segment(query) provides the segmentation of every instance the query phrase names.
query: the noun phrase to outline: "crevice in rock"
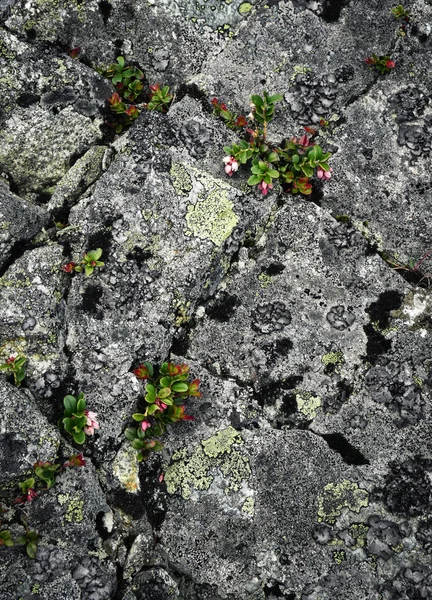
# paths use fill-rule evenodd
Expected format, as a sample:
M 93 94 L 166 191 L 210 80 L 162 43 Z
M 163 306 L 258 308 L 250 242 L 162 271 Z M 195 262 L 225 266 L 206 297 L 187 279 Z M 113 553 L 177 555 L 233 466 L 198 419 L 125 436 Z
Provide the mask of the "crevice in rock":
M 106 0 L 102 0 L 98 3 L 98 7 L 103 19 L 104 25 L 106 26 L 109 19 L 111 15 L 113 8 L 112 4 Z
M 41 243 L 36 243 L 32 241 L 27 241 L 17 240 L 13 245 L 10 251 L 10 254 L 8 258 L 0 268 L 0 277 L 3 277 L 10 267 L 17 261 L 22 258 L 25 252 L 33 250 L 40 247 L 46 244 Z
M 323 9 L 321 15 L 320 15 L 323 20 L 327 22 L 335 22 L 339 20 L 341 11 L 344 7 L 348 6 L 350 0 L 325 0 L 323 5 Z
M 341 434 L 339 433 L 323 434 L 315 431 L 309 427 L 309 431 L 325 440 L 330 449 L 338 453 L 346 464 L 351 465 L 370 465 L 370 461 Z

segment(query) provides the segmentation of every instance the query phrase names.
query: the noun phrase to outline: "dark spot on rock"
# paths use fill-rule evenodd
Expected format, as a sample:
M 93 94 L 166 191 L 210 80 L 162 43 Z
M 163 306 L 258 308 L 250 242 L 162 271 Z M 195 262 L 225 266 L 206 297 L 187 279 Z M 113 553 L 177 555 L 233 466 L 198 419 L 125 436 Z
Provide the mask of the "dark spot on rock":
M 431 482 L 432 468 L 432 460 L 417 456 L 407 460 L 401 464 L 394 462 L 390 464 L 390 471 L 385 480 L 385 487 L 377 492 L 378 498 L 383 500 L 385 505 L 390 512 L 407 516 L 419 515 L 427 513 L 430 509 L 432 498 L 432 486 Z
M 334 433 L 332 434 L 321 434 L 321 436 L 327 443 L 330 448 L 338 453 L 346 464 L 355 465 L 369 465 L 370 463 L 368 459 L 357 449 L 349 443 L 343 435 L 339 433 Z
M 321 16 L 326 22 L 333 22 L 338 21 L 342 8 L 348 4 L 348 0 L 325 0 L 323 4 L 323 8 Z
M 141 488 L 143 491 L 141 500 L 145 508 L 149 522 L 154 530 L 158 530 L 164 522 L 167 510 L 167 500 L 166 487 L 164 483 L 159 481 L 159 476 L 162 471 L 162 462 L 160 457 L 154 457 L 152 461 L 146 461 L 141 464 L 140 476 Z
M 101 0 L 98 4 L 99 10 L 102 16 L 104 24 L 106 25 L 109 18 L 110 18 L 113 7 L 107 0 Z
M 285 270 L 285 266 L 281 263 L 277 262 L 273 263 L 272 263 L 265 269 L 265 273 L 270 276 L 272 276 L 277 275 L 281 273 Z
M 33 40 L 35 39 L 37 34 L 35 29 L 34 28 L 30 28 L 26 30 L 26 36 L 28 40 Z
M 345 380 L 337 381 L 337 388 L 338 390 L 336 394 L 332 396 L 323 396 L 322 406 L 325 413 L 330 412 L 335 412 L 339 411 L 343 404 L 348 401 L 354 389 L 354 387 L 346 382 Z
M 135 260 L 140 268 L 142 267 L 144 262 L 150 259 L 153 255 L 151 251 L 144 250 L 136 245 L 131 252 L 126 255 L 127 260 Z
M 291 314 L 283 302 L 276 301 L 276 302 L 258 305 L 252 315 L 252 328 L 256 331 L 262 334 L 267 334 L 283 330 L 287 325 L 291 323 Z
M 121 48 L 123 46 L 124 40 L 120 39 L 116 39 L 118 40 L 115 40 L 114 44 L 116 48 Z
M 367 337 L 366 355 L 362 357 L 365 361 L 370 363 L 371 365 L 375 365 L 377 361 L 378 356 L 384 353 L 389 351 L 391 348 L 391 341 L 386 339 L 380 332 L 376 330 L 372 324 L 365 325 L 363 328 Z
M 36 94 L 28 93 L 24 93 L 20 95 L 19 95 L 16 101 L 17 105 L 23 108 L 27 108 L 33 105 L 34 104 L 39 102 L 40 98 L 40 96 Z
M 107 501 L 110 506 L 121 509 L 121 511 L 138 520 L 146 514 L 146 508 L 141 495 L 145 496 L 147 492 L 144 490 L 143 492 L 136 494 L 129 493 L 123 489 L 119 489 L 115 490 L 112 490 L 107 493 Z
M 103 294 L 103 290 L 101 286 L 93 284 L 88 284 L 84 292 L 81 307 L 83 311 L 94 315 L 98 318 L 102 318 L 101 312 L 98 308 L 98 304 Z
M 237 307 L 239 306 L 240 302 L 239 298 L 237 296 L 231 295 L 226 292 L 222 292 L 217 299 L 206 307 L 206 313 L 209 318 L 222 322 L 227 322 L 234 314 Z
M 101 259 L 103 262 L 109 254 L 112 242 L 112 232 L 111 228 L 112 224 L 112 221 L 108 221 L 105 223 L 105 227 L 89 235 L 88 240 L 87 247 L 87 251 L 94 250 L 98 248 L 102 248 L 103 253 Z
M 186 356 L 189 348 L 190 342 L 188 328 L 186 327 L 179 331 L 173 338 L 171 348 L 171 352 L 179 356 Z
M 400 292 L 393 290 L 389 290 L 380 294 L 378 300 L 370 305 L 365 311 L 369 316 L 372 323 L 376 323 L 380 329 L 385 329 L 390 323 L 390 311 L 399 309 L 403 300 L 403 296 Z

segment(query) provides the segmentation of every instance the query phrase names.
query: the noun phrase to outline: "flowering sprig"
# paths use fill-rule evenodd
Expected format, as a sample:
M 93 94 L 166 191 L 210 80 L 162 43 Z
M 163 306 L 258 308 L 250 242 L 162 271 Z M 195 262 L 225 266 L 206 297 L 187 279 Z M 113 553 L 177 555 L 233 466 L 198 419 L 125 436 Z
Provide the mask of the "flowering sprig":
M 2 364 L 0 364 L 0 370 L 6 371 L 13 375 L 15 384 L 18 388 L 26 375 L 25 362 L 26 364 L 26 356 L 15 355 L 17 356 L 12 355 Z
M 189 383 L 187 381 L 189 374 L 189 367 L 185 364 L 177 365 L 173 363 L 166 362 L 162 364 L 156 376 L 152 363 L 144 362 L 134 370 L 135 376 L 141 380 L 147 380 L 145 398 L 145 410 L 141 413 L 132 414 L 132 418 L 140 424 L 137 428 L 128 428 L 125 432 L 125 437 L 132 442 L 132 446 L 138 453 L 137 457 L 139 461 L 147 458 L 151 451 L 157 451 L 163 449 L 163 443 L 152 438 L 161 436 L 165 431 L 167 425 L 186 420 L 195 420 L 192 416 L 185 414 L 184 400 L 189 396 L 200 397 L 201 393 L 198 389 L 200 381 L 196 379 Z
M 87 252 L 84 256 L 79 265 L 74 262 L 70 262 L 62 266 L 62 270 L 67 273 L 76 272 L 83 272 L 84 270 L 86 276 L 91 276 L 93 273 L 95 268 L 104 266 L 104 262 L 99 260 L 102 254 L 102 249 L 98 247 L 98 249 Z
M 371 57 L 364 59 L 365 64 L 371 68 L 375 68 L 380 74 L 386 74 L 391 72 L 391 70 L 395 68 L 395 63 L 388 55 L 382 56 L 378 56 L 373 53 Z
M 251 101 L 252 112 L 248 117 L 250 124 L 243 132 L 248 135 L 248 139 L 241 139 L 239 143 L 224 147 L 227 156 L 223 159 L 227 175 L 231 176 L 238 170 L 239 166 L 249 163 L 252 174 L 247 181 L 249 185 L 256 186 L 264 196 L 273 188 L 275 179 L 280 181 L 285 191 L 295 194 L 311 195 L 312 191 L 311 177 L 315 175 L 321 179 L 326 180 L 330 179 L 332 170 L 328 163 L 331 154 L 324 152 L 320 146 L 312 140 L 318 133 L 317 127 L 305 127 L 306 134 L 292 138 L 279 147 L 267 141 L 268 126 L 274 115 L 275 104 L 284 98 L 280 95 L 270 95 L 264 91 L 263 97 L 256 95 L 251 96 Z M 230 118 L 232 123 L 233 118 L 225 106 L 217 101 L 215 114 L 219 113 L 226 122 Z M 329 123 L 324 119 L 320 119 L 320 126 L 325 127 Z M 211 102 L 215 106 L 215 98 Z
M 97 414 L 86 409 L 86 402 L 84 394 L 81 391 L 76 398 L 74 396 L 70 395 L 65 396 L 64 401 L 63 400 L 65 409 L 64 413 L 63 424 L 66 431 L 71 434 L 75 442 L 79 444 L 83 444 L 86 436 L 90 436 L 94 434 L 95 429 L 99 429 L 99 425 L 96 420 Z

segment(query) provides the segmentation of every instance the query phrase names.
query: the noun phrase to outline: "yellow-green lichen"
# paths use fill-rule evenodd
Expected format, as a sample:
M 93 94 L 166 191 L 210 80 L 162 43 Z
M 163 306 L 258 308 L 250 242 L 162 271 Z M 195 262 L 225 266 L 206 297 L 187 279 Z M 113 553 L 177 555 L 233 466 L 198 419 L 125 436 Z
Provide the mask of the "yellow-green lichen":
M 344 361 L 344 357 L 342 351 L 338 350 L 339 351 L 333 351 L 326 354 L 322 356 L 321 360 L 322 362 L 325 366 L 332 365 L 339 366 L 337 365 L 342 365 Z
M 226 429 L 218 432 L 217 434 L 206 440 L 202 441 L 203 450 L 206 455 L 212 458 L 215 458 L 227 453 L 230 453 L 234 444 L 242 444 L 242 439 L 239 433 L 231 426 Z
M 84 503 L 83 499 L 78 498 L 74 498 L 76 499 L 71 500 L 67 508 L 65 519 L 66 521 L 79 523 L 83 521 L 83 515 L 82 511 Z
M 170 174 L 173 181 L 173 186 L 179 196 L 180 195 L 187 196 L 192 189 L 193 188 L 191 176 L 190 176 L 185 168 L 182 164 L 173 162 L 171 167 Z
M 252 497 L 248 497 L 245 501 L 242 506 L 242 511 L 250 516 L 254 516 L 255 512 L 254 504 L 254 500 Z
M 365 547 L 366 541 L 366 536 L 369 528 L 367 525 L 361 524 L 352 524 L 348 530 L 349 535 L 355 540 L 355 544 L 351 547 L 352 549 L 361 548 Z
M 251 473 L 248 458 L 232 445 L 241 445 L 244 441 L 235 429 L 228 427 L 206 440 L 202 441 L 200 446 L 191 453 L 184 449 L 172 456 L 176 461 L 166 470 L 164 480 L 166 484 L 168 493 L 173 494 L 178 493 L 185 499 L 190 499 L 193 490 L 203 491 L 208 490 L 215 477 L 209 474 L 211 470 L 218 469 L 228 481 L 224 493 L 234 492 L 239 490 L 243 482 L 249 478 Z
M 359 513 L 362 508 L 368 506 L 369 496 L 367 490 L 360 488 L 357 483 L 345 480 L 338 484 L 331 483 L 325 486 L 323 492 L 319 497 L 318 502 L 318 522 L 326 522 L 330 524 L 335 523 L 337 517 L 341 515 L 343 509 L 346 508 L 352 512 Z
M 424 380 L 420 377 L 416 375 L 413 375 L 412 378 L 414 382 L 418 387 L 422 387 L 424 382 Z
M 334 552 L 333 553 L 333 558 L 336 564 L 340 565 L 340 564 L 346 560 L 346 554 L 344 550 L 339 550 Z
M 321 398 L 317 396 L 313 396 L 310 392 L 295 390 L 297 406 L 299 411 L 310 420 L 317 416 L 317 410 L 322 404 Z
M 266 289 L 271 285 L 272 281 L 272 277 L 263 272 L 259 276 L 258 274 L 258 279 L 260 282 L 260 286 L 262 289 Z
M 139 473 L 139 467 L 136 456 L 136 452 L 130 444 L 125 444 L 118 453 L 113 463 L 113 474 L 120 482 L 120 483 L 125 490 L 130 493 L 136 493 L 140 490 Z
M 291 81 L 294 82 L 296 78 L 297 75 L 300 74 L 304 75 L 307 73 L 312 71 L 312 69 L 311 68 L 304 65 L 295 65 L 293 69 L 293 72 L 290 78 Z
M 239 6 L 238 11 L 241 14 L 245 14 L 249 12 L 250 12 L 253 7 L 253 5 L 249 2 L 244 2 Z

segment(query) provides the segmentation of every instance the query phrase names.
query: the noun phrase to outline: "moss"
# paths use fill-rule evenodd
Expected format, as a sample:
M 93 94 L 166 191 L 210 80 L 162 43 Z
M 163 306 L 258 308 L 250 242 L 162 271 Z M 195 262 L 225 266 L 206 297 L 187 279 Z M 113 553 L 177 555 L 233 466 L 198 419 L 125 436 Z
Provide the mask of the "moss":
M 190 499 L 193 490 L 203 491 L 208 489 L 215 478 L 209 474 L 212 469 L 217 469 L 229 480 L 224 493 L 235 492 L 239 490 L 243 482 L 249 478 L 251 473 L 248 458 L 233 446 L 243 444 L 243 440 L 235 429 L 228 427 L 206 440 L 202 441 L 200 446 L 192 452 L 183 449 L 173 455 L 174 463 L 166 470 L 164 479 L 169 494 L 179 493 L 185 499 Z
M 321 406 L 322 402 L 320 397 L 314 396 L 309 392 L 295 390 L 296 395 L 296 399 L 298 410 L 310 420 L 317 416 L 317 409 Z
M 355 513 L 359 513 L 362 508 L 368 506 L 369 500 L 369 495 L 366 489 L 359 488 L 357 483 L 345 480 L 338 484 L 331 483 L 325 486 L 323 492 L 319 497 L 318 502 L 318 522 L 326 522 L 330 524 L 335 523 L 337 517 L 341 515 L 343 509 L 346 508 Z

